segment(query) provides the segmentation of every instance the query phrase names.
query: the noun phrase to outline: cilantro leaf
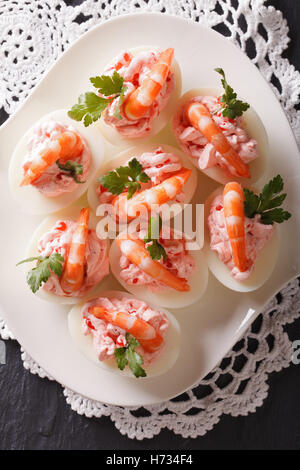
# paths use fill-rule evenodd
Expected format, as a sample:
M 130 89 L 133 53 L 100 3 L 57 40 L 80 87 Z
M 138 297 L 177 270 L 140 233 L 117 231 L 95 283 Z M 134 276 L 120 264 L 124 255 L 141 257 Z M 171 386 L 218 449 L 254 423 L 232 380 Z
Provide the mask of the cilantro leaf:
M 76 183 L 81 184 L 85 183 L 85 181 L 80 181 L 78 178 L 79 175 L 82 175 L 83 171 L 83 167 L 82 164 L 80 164 L 72 160 L 68 160 L 65 164 L 61 164 L 57 159 L 56 163 L 60 170 L 61 170 L 66 172 L 70 174 L 68 176 L 72 177 Z
M 140 182 L 146 182 L 150 180 L 149 176 L 145 172 L 144 174 L 142 166 L 135 157 L 129 161 L 128 165 L 119 167 L 105 175 L 100 177 L 98 180 L 105 188 L 113 194 L 119 195 L 126 189 L 128 189 L 128 193 L 127 198 L 130 199 L 137 190 L 141 189 Z
M 220 101 L 222 102 L 222 106 L 221 110 L 224 117 L 228 117 L 230 119 L 234 119 L 238 116 L 241 116 L 250 106 L 249 104 L 240 100 L 237 100 L 237 95 L 234 91 L 232 87 L 227 83 L 224 71 L 222 68 L 216 68 L 215 71 L 220 74 L 223 78 L 221 80 L 225 93 L 221 97 Z
M 142 377 L 146 377 L 146 371 L 140 366 L 144 362 L 141 355 L 135 351 L 140 344 L 137 339 L 132 336 L 128 333 L 126 333 L 127 346 L 120 348 L 116 348 L 114 352 L 118 367 L 120 370 L 124 370 L 125 366 L 128 365 L 130 369 L 136 378 Z
M 89 78 L 91 82 L 95 88 L 97 88 L 99 93 L 105 96 L 111 96 L 116 94 L 120 95 L 123 91 L 123 86 L 124 78 L 115 70 L 112 76 L 104 75 Z
M 260 214 L 260 221 L 264 224 L 282 223 L 290 218 L 291 214 L 279 207 L 282 204 L 286 197 L 286 193 L 278 194 L 282 192 L 284 185 L 281 175 L 277 175 L 265 185 L 259 196 L 257 195 L 251 190 L 244 188 L 245 202 L 244 200 L 245 215 L 250 218 L 253 218 L 256 214 Z
M 27 282 L 31 289 L 33 293 L 37 292 L 43 283 L 47 282 L 51 275 L 51 272 L 55 273 L 58 277 L 61 277 L 64 259 L 59 253 L 55 253 L 47 257 L 40 256 L 28 258 L 19 262 L 17 266 L 26 262 L 37 261 L 37 266 L 29 271 L 27 274 Z
M 78 99 L 78 103 L 74 105 L 68 113 L 69 117 L 77 121 L 83 120 L 85 128 L 100 118 L 102 113 L 110 103 L 113 100 L 101 97 L 92 92 L 87 92 L 80 95 Z
M 147 235 L 144 239 L 144 243 L 152 243 L 146 247 L 146 248 L 150 255 L 152 259 L 156 260 L 160 260 L 162 256 L 165 261 L 167 256 L 164 248 L 158 241 L 158 240 L 162 226 L 162 221 L 160 216 L 157 217 L 150 217 L 149 222 Z

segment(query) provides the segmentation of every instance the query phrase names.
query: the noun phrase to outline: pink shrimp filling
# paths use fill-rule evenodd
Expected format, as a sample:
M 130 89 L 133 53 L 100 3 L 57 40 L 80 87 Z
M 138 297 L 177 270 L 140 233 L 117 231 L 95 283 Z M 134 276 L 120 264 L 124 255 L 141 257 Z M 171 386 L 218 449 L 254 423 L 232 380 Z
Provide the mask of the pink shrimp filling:
M 169 327 L 169 321 L 165 314 L 159 310 L 153 309 L 141 300 L 125 297 L 121 299 L 114 298 L 110 299 L 104 297 L 100 297 L 85 304 L 82 309 L 82 330 L 85 335 L 91 334 L 93 337 L 93 343 L 95 351 L 99 360 L 104 361 L 114 357 L 114 352 L 116 348 L 127 346 L 126 336 L 126 331 L 103 320 L 97 318 L 89 313 L 88 310 L 91 306 L 96 304 L 103 307 L 116 312 L 120 311 L 128 313 L 133 316 L 138 317 L 153 326 L 162 338 L 164 338 Z M 165 342 L 163 341 L 159 349 L 152 353 L 145 351 L 141 345 L 137 350 L 142 356 L 145 364 L 149 364 L 156 360 L 162 353 L 165 347 Z
M 251 266 L 246 272 L 241 272 L 233 263 L 231 248 L 225 224 L 225 221 L 222 195 L 218 195 L 212 202 L 210 212 L 208 219 L 208 224 L 210 232 L 210 246 L 212 250 L 216 251 L 221 261 L 227 266 L 230 271 L 230 274 L 238 281 L 242 282 L 248 279 L 254 267 L 255 261 L 260 252 L 273 235 L 274 228 L 273 225 L 265 225 L 260 222 L 260 218 L 259 214 L 252 218 L 245 217 L 245 225 L 246 254 Z
M 175 80 L 174 73 L 169 72 L 167 79 L 158 95 L 146 113 L 141 119 L 134 121 L 128 120 L 124 114 L 121 106 L 121 120 L 114 115 L 117 109 L 119 98 L 116 98 L 103 114 L 106 124 L 113 126 L 119 133 L 122 137 L 129 138 L 136 138 L 146 136 L 151 130 L 153 121 L 167 105 L 175 85 Z M 124 77 L 124 84 L 127 88 L 125 98 L 136 88 L 140 86 L 143 81 L 147 76 L 151 69 L 158 59 L 158 53 L 153 51 L 142 52 L 135 56 L 126 51 L 119 55 L 115 62 L 107 67 L 104 72 L 107 75 L 112 75 L 116 69 L 120 75 Z
M 130 159 L 136 158 L 141 164 L 144 172 L 148 175 L 151 180 L 147 183 L 141 183 L 142 189 L 146 189 L 162 183 L 165 179 L 170 177 L 175 172 L 182 168 L 181 162 L 176 154 L 165 152 L 163 147 L 159 146 L 154 152 L 146 152 L 138 156 L 132 156 Z M 110 203 L 115 196 L 104 188 L 103 186 L 99 185 L 96 190 L 98 195 L 99 203 Z M 184 202 L 184 193 L 182 190 L 173 201 L 180 202 Z M 127 161 L 124 165 L 128 165 Z
M 54 121 L 48 121 L 41 124 L 36 127 L 32 136 L 27 145 L 28 151 L 26 155 L 23 167 L 26 168 L 29 164 L 37 159 L 41 151 L 47 149 L 51 142 L 55 141 L 60 134 L 68 130 L 78 133 L 72 126 L 66 126 Z M 69 174 L 59 169 L 58 165 L 54 163 L 37 179 L 31 184 L 34 186 L 46 197 L 55 197 L 74 191 L 79 185 L 74 180 Z M 83 173 L 77 177 L 79 181 L 85 181 L 89 171 L 91 160 L 91 154 L 89 149 L 83 138 L 81 137 L 83 145 L 83 152 L 77 157 L 71 159 L 74 161 L 82 165 Z
M 79 291 L 69 295 L 73 297 L 82 297 L 89 290 L 100 282 L 109 272 L 109 262 L 107 254 L 107 242 L 98 238 L 95 230 L 89 230 L 87 240 L 85 258 L 85 264 L 86 270 L 83 285 Z M 42 236 L 38 243 L 38 251 L 41 256 L 49 256 L 54 253 L 59 253 L 66 259 L 72 235 L 76 227 L 76 222 L 68 220 L 59 220 L 53 228 Z M 45 290 L 59 296 L 69 296 L 62 290 L 58 276 L 53 273 L 48 280 L 43 286 Z
M 159 262 L 165 266 L 170 272 L 181 278 L 188 280 L 193 274 L 196 268 L 194 259 L 186 248 L 186 240 L 183 238 L 175 239 L 172 230 L 169 237 L 162 234 L 158 241 L 164 248 L 166 252 L 166 260 L 161 259 Z M 120 277 L 129 285 L 143 285 L 150 289 L 153 292 L 163 292 L 166 290 L 170 290 L 171 288 L 158 281 L 143 271 L 133 263 L 123 254 L 120 256 Z
M 205 105 L 211 113 L 214 120 L 244 163 L 249 163 L 258 157 L 257 141 L 249 136 L 244 128 L 243 118 L 230 119 L 223 117 L 220 111 L 221 105 L 217 98 L 213 96 L 200 96 L 191 99 L 183 105 L 173 120 L 173 131 L 183 151 L 189 155 L 194 164 L 202 170 L 214 167 L 221 167 L 230 175 L 235 175 L 234 169 L 230 166 L 222 156 L 206 138 L 202 133 L 190 125 L 186 116 L 186 110 L 188 105 L 193 102 L 199 102 Z

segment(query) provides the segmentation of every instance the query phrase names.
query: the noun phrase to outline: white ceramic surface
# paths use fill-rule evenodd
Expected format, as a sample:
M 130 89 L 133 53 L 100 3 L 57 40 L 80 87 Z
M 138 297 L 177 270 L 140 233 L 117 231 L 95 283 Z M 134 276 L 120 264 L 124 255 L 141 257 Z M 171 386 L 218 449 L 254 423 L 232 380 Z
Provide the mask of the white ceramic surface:
M 299 155 L 295 140 L 284 113 L 274 94 L 257 69 L 233 44 L 214 31 L 204 28 L 193 22 L 176 17 L 149 13 L 119 17 L 94 28 L 64 54 L 35 89 L 17 113 L 7 121 L 0 131 L 0 191 L 2 203 L 0 285 L 0 313 L 26 351 L 50 374 L 60 383 L 87 397 L 104 402 L 121 405 L 141 405 L 164 401 L 181 393 L 207 374 L 220 360 L 243 333 L 271 296 L 286 282 L 300 273 L 300 257 L 299 236 L 300 174 Z M 24 281 L 24 273 L 15 267 L 15 263 L 24 257 L 25 248 L 33 229 L 43 217 L 23 215 L 9 194 L 7 173 L 9 161 L 16 143 L 27 129 L 44 114 L 59 108 L 69 107 L 74 104 L 78 95 L 88 87 L 88 77 L 96 75 L 111 58 L 119 52 L 120 48 L 133 47 L 142 43 L 175 48 L 177 59 L 181 67 L 183 76 L 183 92 L 196 87 L 219 86 L 219 79 L 214 71 L 215 66 L 222 67 L 232 77 L 231 84 L 239 89 L 240 93 L 255 109 L 264 123 L 270 142 L 270 163 L 262 182 L 279 172 L 284 178 L 288 195 L 286 206 L 293 213 L 293 217 L 283 225 L 281 232 L 281 248 L 278 261 L 272 276 L 262 288 L 250 293 L 236 293 L 222 286 L 214 277 L 210 276 L 207 292 L 198 304 L 172 312 L 179 322 L 182 330 L 182 347 L 175 369 L 159 377 L 139 382 L 117 376 L 106 372 L 87 359 L 74 344 L 68 332 L 67 319 L 68 307 L 44 302 L 32 294 Z M 199 185 L 194 201 L 203 202 L 209 193 L 217 187 L 216 183 L 204 177 Z M 121 288 L 112 278 L 102 284 L 103 290 Z M 162 140 L 166 135 L 164 130 L 158 138 L 163 142 L 174 144 L 173 139 Z M 98 47 L 105 43 L 105 48 Z

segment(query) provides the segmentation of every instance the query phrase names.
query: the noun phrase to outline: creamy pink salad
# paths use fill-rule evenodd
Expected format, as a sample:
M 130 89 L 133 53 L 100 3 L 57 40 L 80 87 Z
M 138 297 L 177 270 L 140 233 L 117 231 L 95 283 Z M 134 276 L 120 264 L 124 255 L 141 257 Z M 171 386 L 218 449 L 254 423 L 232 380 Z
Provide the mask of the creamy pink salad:
M 221 130 L 244 163 L 249 163 L 258 157 L 257 141 L 249 136 L 244 128 L 243 118 L 230 119 L 222 116 L 220 111 L 221 105 L 217 97 L 211 96 L 200 96 L 193 98 L 183 105 L 173 119 L 173 131 L 182 149 L 199 169 L 203 170 L 214 167 L 221 167 L 230 175 L 234 175 L 234 169 L 230 167 L 226 161 L 222 156 L 206 138 L 200 131 L 191 126 L 186 116 L 186 110 L 189 104 L 193 102 L 199 102 L 205 105 L 212 115 L 214 120 Z
M 141 183 L 142 189 L 147 189 L 158 184 L 159 184 L 169 177 L 175 172 L 181 169 L 182 167 L 181 163 L 177 155 L 169 152 L 164 151 L 163 147 L 159 146 L 154 152 L 145 152 L 138 156 L 132 156 L 130 159 L 136 158 L 141 164 L 144 172 L 148 175 L 151 180 L 147 183 Z M 99 200 L 99 203 L 110 203 L 115 196 L 102 186 L 100 185 L 96 189 Z M 175 198 L 175 202 L 184 202 L 184 193 L 182 190 Z M 128 165 L 127 161 L 124 165 Z
M 68 130 L 78 133 L 72 126 L 63 125 L 58 122 L 50 120 L 39 125 L 34 129 L 33 135 L 29 141 L 27 147 L 28 151 L 26 155 L 23 167 L 26 169 L 26 166 L 35 160 L 41 152 L 50 147 L 51 147 L 61 133 Z M 37 179 L 31 184 L 34 186 L 46 197 L 55 197 L 74 191 L 79 185 L 74 180 L 69 174 L 59 169 L 59 168 L 55 162 Z M 83 166 L 83 174 L 78 176 L 78 181 L 85 181 L 89 171 L 91 160 L 91 153 L 84 139 L 81 136 L 83 147 L 83 152 L 77 157 L 71 159 Z
M 91 306 L 96 304 L 103 307 L 116 312 L 125 312 L 133 316 L 137 316 L 154 327 L 161 337 L 164 338 L 169 326 L 169 320 L 163 312 L 150 307 L 144 302 L 140 300 L 132 298 L 128 298 L 124 296 L 122 299 L 113 298 L 109 299 L 104 297 L 97 298 L 85 304 L 82 309 L 82 328 L 85 335 L 93 335 L 93 343 L 95 351 L 99 360 L 104 361 L 114 357 L 114 352 L 116 348 L 127 346 L 126 336 L 126 331 L 92 315 L 88 311 Z M 158 358 L 165 348 L 165 342 L 162 342 L 162 346 L 156 351 L 152 353 L 145 351 L 141 345 L 137 350 L 142 356 L 145 364 L 149 364 Z
M 196 268 L 194 259 L 186 248 L 186 241 L 183 237 L 178 239 L 174 238 L 174 232 L 170 230 L 170 236 L 164 235 L 163 230 L 158 241 L 164 247 L 167 256 L 165 261 L 161 258 L 159 262 L 165 266 L 172 273 L 181 278 L 188 280 L 195 271 Z M 129 285 L 144 285 L 152 291 L 155 292 L 161 292 L 172 289 L 161 282 L 156 280 L 142 270 L 128 259 L 123 253 L 120 258 L 120 277 Z
M 257 213 L 254 218 L 245 217 L 245 229 L 246 251 L 247 258 L 250 262 L 250 266 L 248 270 L 242 273 L 233 263 L 230 244 L 226 228 L 225 221 L 222 195 L 218 195 L 212 202 L 210 212 L 208 219 L 208 224 L 210 232 L 210 246 L 212 250 L 216 251 L 220 259 L 228 268 L 232 276 L 238 281 L 242 282 L 248 279 L 254 267 L 255 261 L 260 252 L 273 235 L 274 228 L 273 225 L 265 225 L 260 222 L 260 217 Z
M 86 269 L 84 282 L 81 288 L 78 292 L 69 295 L 73 297 L 82 297 L 89 290 L 100 282 L 109 272 L 109 262 L 107 254 L 107 242 L 98 238 L 95 230 L 90 229 L 88 233 L 85 257 L 85 263 Z M 66 259 L 72 235 L 76 227 L 77 223 L 70 220 L 59 220 L 51 230 L 43 235 L 38 244 L 38 251 L 41 256 L 49 256 L 54 253 L 59 253 Z M 43 286 L 45 290 L 59 296 L 68 296 L 61 288 L 59 277 L 53 273 L 48 280 Z
M 103 117 L 106 124 L 113 126 L 123 138 L 136 138 L 146 136 L 151 130 L 153 120 L 157 117 L 167 104 L 169 100 L 175 85 L 175 80 L 174 73 L 170 71 L 166 81 L 157 97 L 145 115 L 141 119 L 133 121 L 126 118 L 121 109 L 121 120 L 114 115 L 119 103 L 119 98 L 116 98 L 108 108 L 103 112 Z M 116 70 L 124 79 L 124 84 L 127 88 L 125 98 L 141 84 L 150 71 L 152 66 L 157 62 L 159 56 L 159 52 L 151 51 L 141 52 L 134 57 L 130 52 L 125 51 L 116 58 L 114 63 L 109 65 L 104 71 L 104 74 L 111 76 Z

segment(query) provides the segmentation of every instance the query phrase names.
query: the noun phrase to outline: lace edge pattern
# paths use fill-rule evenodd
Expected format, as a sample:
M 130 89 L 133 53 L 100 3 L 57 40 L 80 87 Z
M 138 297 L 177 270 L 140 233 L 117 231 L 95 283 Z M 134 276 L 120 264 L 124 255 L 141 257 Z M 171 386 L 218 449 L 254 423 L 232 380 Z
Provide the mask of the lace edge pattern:
M 128 0 L 104 2 L 85 1 L 79 5 L 72 7 L 59 0 L 29 2 L 22 0 L 18 2 L 7 1 L 0 5 L 0 22 L 3 39 L 0 72 L 0 103 L 8 114 L 13 113 L 53 63 L 73 42 L 92 27 L 112 17 L 132 12 L 153 11 L 183 16 L 220 31 L 249 55 L 249 48 L 256 53 L 251 58 L 271 85 L 284 108 L 299 143 L 300 140 L 300 112 L 294 107 L 299 103 L 300 89 L 300 73 L 281 55 L 289 44 L 288 25 L 281 12 L 270 6 L 266 8 L 264 0 L 246 0 L 239 2 L 232 0 L 201 0 L 197 2 L 182 0 L 153 0 L 132 2 Z M 200 437 L 213 428 L 223 414 L 229 414 L 233 416 L 246 415 L 261 406 L 268 393 L 268 374 L 289 366 L 293 348 L 283 326 L 300 317 L 300 293 L 298 279 L 286 284 L 278 296 L 274 297 L 244 336 L 233 349 L 210 374 L 182 396 L 162 404 L 145 407 L 149 416 L 137 416 L 138 409 L 113 406 L 91 400 L 65 388 L 63 393 L 72 410 L 88 417 L 109 416 L 121 433 L 135 439 L 152 438 L 165 428 L 184 437 Z M 53 380 L 22 348 L 23 366 L 32 373 Z M 4 321 L 0 319 L 0 337 L 5 340 L 14 338 Z M 269 346 L 268 337 L 273 336 L 273 349 Z M 193 407 L 199 411 L 193 415 L 188 414 Z M 231 381 L 227 384 L 225 376 L 231 376 Z

